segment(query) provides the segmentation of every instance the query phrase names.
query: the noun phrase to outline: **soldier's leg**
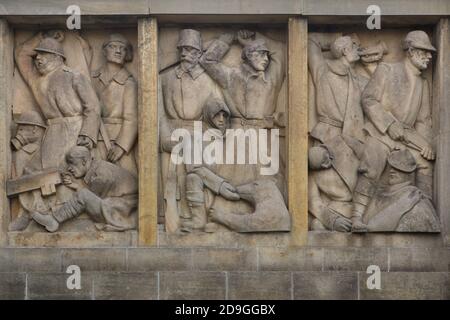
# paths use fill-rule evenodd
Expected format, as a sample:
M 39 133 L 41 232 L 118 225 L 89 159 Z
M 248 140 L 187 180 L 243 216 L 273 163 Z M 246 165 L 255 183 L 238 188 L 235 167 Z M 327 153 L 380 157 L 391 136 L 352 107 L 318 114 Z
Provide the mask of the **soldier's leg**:
M 90 190 L 86 189 L 82 189 L 74 194 L 73 198 L 66 202 L 58 209 L 52 213 L 44 214 L 37 212 L 33 212 L 31 215 L 34 220 L 38 223 L 42 225 L 50 232 L 54 232 L 58 230 L 61 223 L 70 219 L 76 217 L 87 209 L 87 207 L 91 207 L 96 206 L 91 203 L 87 204 L 94 194 Z
M 207 217 L 205 205 L 204 188 L 204 183 L 201 177 L 194 173 L 189 173 L 186 177 L 186 196 L 191 214 L 192 218 L 191 223 L 185 223 L 184 226 L 189 228 L 196 229 L 203 229 L 205 226 L 207 221 Z
M 433 163 L 427 160 L 421 156 L 419 152 L 415 150 L 409 149 L 416 161 L 417 165 L 415 184 L 423 193 L 431 198 L 432 196 L 433 172 Z
M 370 201 L 375 193 L 376 185 L 384 170 L 387 162 L 387 158 L 389 154 L 389 148 L 375 138 L 369 137 L 366 142 L 363 155 L 360 163 L 358 180 L 353 195 L 352 225 L 353 223 L 352 231 L 356 232 L 359 231 L 365 231 L 365 226 L 362 222 L 362 218 Z

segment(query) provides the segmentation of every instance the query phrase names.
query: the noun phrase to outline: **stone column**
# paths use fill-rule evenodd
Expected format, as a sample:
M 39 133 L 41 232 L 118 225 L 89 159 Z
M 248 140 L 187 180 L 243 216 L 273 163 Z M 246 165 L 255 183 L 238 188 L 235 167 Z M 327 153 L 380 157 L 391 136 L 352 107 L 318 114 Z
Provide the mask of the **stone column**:
M 437 57 L 433 77 L 433 100 L 434 124 L 437 128 L 435 132 L 437 148 L 437 157 L 435 169 L 435 175 L 434 196 L 436 207 L 440 215 L 442 229 L 442 233 L 446 245 L 450 245 L 450 43 L 449 18 L 440 20 L 435 29 L 435 38 L 437 49 Z
M 11 88 L 13 69 L 13 46 L 12 35 L 8 23 L 5 19 L 0 19 L 0 245 L 7 245 L 7 230 L 10 219 L 10 212 L 9 201 L 6 195 L 6 181 L 9 177 L 10 173 L 10 151 L 9 146 L 10 134 L 11 112 L 12 86 Z
M 304 17 L 289 18 L 288 29 L 289 36 L 288 49 L 288 131 L 287 137 L 288 139 L 287 149 L 288 153 L 287 170 L 288 190 L 288 206 L 292 219 L 292 228 L 291 245 L 306 245 L 307 241 L 308 227 L 308 199 L 307 195 L 308 169 L 307 153 L 308 147 L 308 97 L 307 93 L 308 87 L 307 46 L 307 21 Z
M 157 242 L 157 188 L 158 166 L 158 122 L 157 107 L 158 69 L 157 56 L 158 30 L 156 18 L 141 18 L 138 22 L 139 87 L 139 187 L 139 246 L 156 246 Z

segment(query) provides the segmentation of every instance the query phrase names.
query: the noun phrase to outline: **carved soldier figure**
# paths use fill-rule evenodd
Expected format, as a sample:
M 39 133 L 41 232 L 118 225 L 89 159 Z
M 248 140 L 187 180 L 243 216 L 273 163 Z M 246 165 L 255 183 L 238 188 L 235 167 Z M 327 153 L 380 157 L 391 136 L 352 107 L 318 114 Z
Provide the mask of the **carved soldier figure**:
M 46 126 L 41 117 L 36 111 L 27 111 L 22 113 L 16 123 L 18 125 L 16 135 L 11 140 L 11 145 L 14 152 L 12 153 L 13 163 L 13 168 L 12 179 L 17 178 L 40 168 L 34 168 L 31 166 L 37 162 L 32 160 L 40 157 L 40 150 L 42 139 L 46 130 Z M 33 191 L 33 192 L 19 195 L 19 202 L 21 206 L 17 217 L 10 224 L 8 228 L 9 231 L 20 231 L 25 229 L 28 225 L 31 219 L 27 209 L 36 201 L 35 197 L 40 197 L 39 191 Z
M 66 152 L 74 145 L 84 145 L 91 148 L 96 144 L 99 126 L 99 118 L 100 110 L 98 100 L 88 78 L 71 70 L 64 63 L 65 57 L 61 43 L 63 36 L 59 33 L 55 33 L 52 37 L 48 36 L 44 37 L 43 33 L 40 33 L 16 48 L 15 55 L 16 64 L 23 78 L 29 86 L 35 98 L 48 125 L 47 131 L 42 144 L 42 168 L 57 167 L 63 163 Z
M 231 68 L 221 63 L 221 59 L 225 56 L 236 36 L 229 34 L 224 34 L 212 42 L 200 61 L 201 65 L 206 69 L 208 73 L 221 87 L 226 102 L 231 112 L 232 128 L 243 127 L 265 128 L 270 129 L 274 127 L 274 121 L 278 120 L 278 115 L 274 117 L 278 95 L 282 85 L 285 74 L 285 57 L 282 43 L 268 38 L 259 33 L 252 32 L 247 30 L 240 30 L 237 35 L 238 42 L 243 46 L 242 55 L 242 63 L 239 68 Z
M 317 35 L 310 35 L 308 43 L 308 65 L 316 91 L 316 112 L 318 116 L 318 122 L 311 131 L 311 137 L 317 140 L 321 143 L 326 143 L 329 139 L 342 134 L 364 141 L 363 129 L 364 121 L 363 112 L 361 106 L 361 92 L 358 81 L 358 76 L 354 68 L 356 62 L 360 59 L 359 52 L 359 46 L 354 42 L 350 36 L 345 36 L 339 37 L 331 43 L 330 49 L 333 59 L 325 59 L 322 53 L 322 50 L 329 47 L 328 41 L 319 39 Z
M 101 159 L 115 163 L 137 175 L 136 161 L 134 156 L 133 149 L 137 139 L 138 126 L 137 115 L 138 117 L 137 98 L 137 84 L 135 80 L 128 70 L 123 65 L 133 60 L 133 52 L 132 47 L 128 40 L 120 34 L 112 34 L 109 38 L 103 45 L 103 53 L 106 59 L 106 64 L 92 73 L 93 83 L 101 104 L 101 115 L 104 128 L 98 138 L 97 150 Z M 107 137 L 103 138 L 104 133 Z
M 45 227 L 50 232 L 56 232 L 62 222 L 76 217 L 84 211 L 95 221 L 98 229 L 109 231 L 122 231 L 136 228 L 137 224 L 138 188 L 136 177 L 127 170 L 109 162 L 93 159 L 88 148 L 80 146 L 75 146 L 68 152 L 66 157 L 68 174 L 63 175 L 63 183 L 76 191 L 71 199 L 54 212 L 40 213 L 36 211 L 31 215 L 34 220 Z M 71 178 L 82 179 L 86 187 L 81 186 Z
M 414 177 L 417 168 L 417 164 L 412 154 L 408 149 L 392 151 L 386 160 L 390 166 L 389 173 L 388 187 L 381 192 L 376 194 L 369 206 L 363 220 L 367 222 L 367 230 L 370 232 L 382 231 L 387 232 L 439 232 L 440 228 L 437 214 L 432 204 L 430 197 L 424 194 L 422 190 L 413 185 Z
M 388 156 L 392 150 L 408 148 L 414 157 L 418 165 L 416 184 L 425 194 L 431 196 L 432 188 L 432 161 L 435 157 L 434 151 L 431 145 L 432 131 L 429 84 L 420 74 L 426 69 L 432 57 L 431 52 L 435 51 L 426 33 L 422 31 L 413 31 L 408 33 L 403 42 L 403 48 L 406 54 L 404 60 L 398 63 L 380 63 L 363 93 L 362 102 L 367 121 L 364 128 L 369 134 L 359 170 L 361 174 L 354 192 L 353 225 L 354 231 L 364 231 L 366 228 L 361 219 L 370 200 L 374 195 L 376 184 L 385 168 Z
M 346 152 L 353 152 L 350 148 L 343 143 L 335 142 L 330 139 L 327 145 L 320 145 L 310 148 L 308 155 L 309 167 L 310 171 L 308 175 L 308 201 L 310 217 L 310 225 L 312 230 L 328 230 L 346 232 L 351 231 L 351 208 L 352 192 L 357 173 L 355 168 L 348 168 L 348 162 L 338 162 L 345 158 L 339 155 L 339 153 Z M 354 172 L 353 186 L 349 185 L 349 181 L 344 179 L 350 177 L 349 170 Z M 341 149 L 345 145 L 347 150 Z M 336 139 L 342 139 L 339 135 Z M 347 174 L 342 173 L 347 172 Z

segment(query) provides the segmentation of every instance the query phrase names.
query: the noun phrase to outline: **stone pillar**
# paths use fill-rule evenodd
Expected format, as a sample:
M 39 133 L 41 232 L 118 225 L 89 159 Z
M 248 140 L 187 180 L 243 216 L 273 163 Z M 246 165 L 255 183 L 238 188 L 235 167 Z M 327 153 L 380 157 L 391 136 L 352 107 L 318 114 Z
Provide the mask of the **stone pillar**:
M 156 18 L 141 18 L 138 22 L 139 88 L 139 201 L 139 246 L 155 246 L 157 242 L 157 188 L 158 166 L 158 126 L 157 103 L 158 73 L 157 55 L 158 31 L 157 22 Z
M 288 154 L 287 169 L 288 191 L 288 206 L 292 219 L 292 228 L 291 245 L 306 245 L 308 230 L 308 199 L 307 195 L 308 169 L 307 153 L 308 147 L 308 96 L 307 37 L 307 22 L 306 18 L 296 17 L 289 19 L 288 28 L 289 37 L 288 48 L 288 132 L 288 143 L 287 150 Z
M 9 199 L 6 196 L 6 181 L 9 177 L 10 171 L 10 153 L 9 148 L 11 113 L 11 87 L 13 68 L 13 53 L 12 36 L 6 19 L 0 19 L 0 245 L 7 245 L 7 230 L 10 219 Z
M 434 124 L 437 128 L 435 135 L 437 138 L 437 159 L 435 169 L 435 191 L 434 196 L 437 209 L 440 215 L 442 230 L 442 234 L 446 245 L 450 245 L 450 145 L 450 48 L 449 18 L 440 20 L 435 29 L 435 35 L 437 50 L 437 60 L 436 60 L 433 78 L 433 96 Z

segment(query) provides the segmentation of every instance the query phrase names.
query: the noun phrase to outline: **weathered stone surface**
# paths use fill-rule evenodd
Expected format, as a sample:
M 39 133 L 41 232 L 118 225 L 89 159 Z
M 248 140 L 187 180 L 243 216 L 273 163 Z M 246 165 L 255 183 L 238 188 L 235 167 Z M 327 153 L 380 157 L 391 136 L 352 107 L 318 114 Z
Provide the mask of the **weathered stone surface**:
M 449 299 L 450 290 L 449 273 L 433 272 L 391 272 L 387 273 L 381 272 L 381 289 L 379 290 L 375 289 L 369 290 L 366 284 L 368 275 L 364 273 L 360 273 L 359 285 L 360 289 L 360 299 L 390 299 L 394 300 L 415 299 L 421 299 L 425 300 L 432 299 Z
M 193 266 L 194 270 L 214 270 L 221 271 L 244 270 L 257 270 L 257 253 L 256 249 L 240 249 L 218 248 L 193 248 Z
M 392 272 L 402 271 L 429 272 L 449 271 L 450 254 L 450 250 L 446 249 L 432 248 L 406 248 L 402 249 L 398 248 L 390 248 L 389 250 L 390 260 L 389 258 L 390 264 L 389 271 Z
M 226 290 L 225 285 L 226 281 L 225 276 L 225 272 L 160 272 L 160 299 L 177 299 L 208 300 L 225 299 L 225 294 Z
M 0 273 L 0 300 L 14 300 L 25 299 L 26 277 L 25 273 Z
M 130 248 L 128 251 L 128 271 L 183 271 L 192 269 L 192 252 L 190 248 Z
M 369 265 L 378 265 L 383 272 L 388 270 L 388 248 L 324 248 L 324 271 L 365 271 Z
M 59 249 L 26 248 L 0 248 L 0 272 L 59 272 L 61 271 L 61 250 Z
M 287 272 L 230 272 L 228 275 L 228 299 L 234 300 L 239 299 L 252 299 L 256 300 L 260 299 L 269 300 L 288 300 L 292 298 L 292 283 L 291 274 Z
M 356 272 L 295 272 L 293 276 L 294 288 L 294 299 L 302 300 L 317 299 L 354 300 L 358 299 L 358 278 Z
M 93 282 L 93 298 L 103 300 L 153 300 L 157 298 L 158 294 L 157 273 L 101 273 L 99 274 L 92 274 Z
M 137 231 L 128 231 L 126 232 L 64 232 L 64 236 L 60 233 L 34 232 L 8 232 L 8 245 L 15 247 L 73 247 L 76 242 L 76 247 L 132 247 L 137 245 Z
M 283 248 L 277 247 L 258 247 L 259 259 L 258 257 L 259 265 L 259 270 L 264 271 L 318 271 L 322 270 L 323 264 L 323 248 L 310 248 L 288 247 Z
M 420 248 L 442 247 L 443 243 L 441 235 L 437 234 L 402 234 L 398 233 L 394 234 L 379 234 L 375 233 L 367 234 L 357 234 L 321 231 L 313 231 L 308 233 L 308 246 L 357 247 L 422 247 Z
M 68 299 L 92 299 L 92 276 L 87 273 L 83 273 L 83 269 L 81 272 L 81 289 L 75 289 L 71 290 L 67 288 L 67 280 L 70 275 L 65 273 L 29 273 L 27 277 L 28 288 L 27 297 L 29 299 L 37 299 L 42 300 L 49 299 L 53 300 Z
M 62 253 L 62 269 L 64 272 L 69 265 L 78 265 L 82 271 L 126 271 L 126 249 L 64 249 Z

